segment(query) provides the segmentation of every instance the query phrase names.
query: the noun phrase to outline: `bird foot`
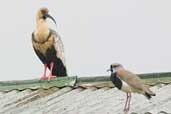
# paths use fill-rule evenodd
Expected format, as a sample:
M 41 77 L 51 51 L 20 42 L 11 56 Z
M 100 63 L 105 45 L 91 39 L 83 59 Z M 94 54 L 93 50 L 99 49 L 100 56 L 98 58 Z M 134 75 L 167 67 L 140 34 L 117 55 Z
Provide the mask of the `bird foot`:
M 48 77 L 48 81 L 49 81 L 53 78 L 56 78 L 56 76 L 53 76 L 51 73 Z
M 48 78 L 46 76 L 42 76 L 39 80 L 46 80 Z
M 128 111 L 124 111 L 124 114 L 128 114 Z
M 125 114 L 127 114 L 129 110 L 127 107 L 126 109 L 124 109 Z

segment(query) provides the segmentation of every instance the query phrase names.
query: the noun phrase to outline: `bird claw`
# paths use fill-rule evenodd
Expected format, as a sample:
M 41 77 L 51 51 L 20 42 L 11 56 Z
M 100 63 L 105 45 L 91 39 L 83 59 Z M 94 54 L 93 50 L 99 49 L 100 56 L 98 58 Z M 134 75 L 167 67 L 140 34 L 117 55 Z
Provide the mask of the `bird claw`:
M 42 76 L 39 80 L 46 80 L 48 78 L 46 76 Z
M 123 112 L 125 113 L 123 114 L 128 114 L 128 110 Z
M 52 80 L 51 79 L 56 77 L 57 76 L 49 75 L 48 77 L 48 81 Z
M 123 110 L 125 111 L 124 112 L 126 113 L 130 110 L 127 108 Z

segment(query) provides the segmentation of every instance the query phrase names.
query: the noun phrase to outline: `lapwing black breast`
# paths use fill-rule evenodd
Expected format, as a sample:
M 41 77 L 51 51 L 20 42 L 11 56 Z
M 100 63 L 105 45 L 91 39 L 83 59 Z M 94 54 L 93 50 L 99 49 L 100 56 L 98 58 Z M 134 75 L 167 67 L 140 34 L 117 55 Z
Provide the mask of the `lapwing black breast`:
M 110 79 L 115 86 L 116 87 L 120 90 L 126 92 L 131 92 L 131 87 L 117 76 L 117 72 L 113 72 L 115 73 L 111 73 Z

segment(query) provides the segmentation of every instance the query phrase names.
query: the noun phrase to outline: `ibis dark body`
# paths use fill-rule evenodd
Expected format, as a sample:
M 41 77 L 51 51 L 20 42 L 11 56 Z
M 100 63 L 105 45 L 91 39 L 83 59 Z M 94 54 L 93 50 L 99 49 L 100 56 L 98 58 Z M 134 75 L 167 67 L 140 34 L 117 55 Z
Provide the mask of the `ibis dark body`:
M 52 41 L 48 39 L 53 38 L 54 42 L 56 37 L 57 38 L 60 40 L 57 42 L 59 43 L 59 41 L 61 41 L 60 37 L 59 36 L 55 31 L 50 29 L 49 38 L 47 38 L 47 41 L 41 42 L 36 41 L 36 39 L 34 37 L 34 33 L 32 33 L 32 40 L 33 44 L 37 44 L 34 46 L 33 47 L 36 54 L 39 58 L 43 64 L 47 64 L 47 65 L 50 70 L 50 63 L 53 62 L 54 64 L 52 71 L 52 75 L 60 77 L 63 76 L 67 76 L 66 65 L 65 67 L 64 62 L 60 57 L 56 56 L 60 54 L 57 54 L 61 52 L 58 52 L 58 48 L 57 50 L 55 45 L 60 45 L 62 44 L 55 44 L 57 43 L 52 43 L 52 45 L 48 45 L 46 46 L 48 46 L 45 52 L 43 52 L 37 48 L 36 49 L 36 45 L 37 47 L 41 47 L 41 45 L 46 45 L 46 44 L 45 43 L 49 41 Z

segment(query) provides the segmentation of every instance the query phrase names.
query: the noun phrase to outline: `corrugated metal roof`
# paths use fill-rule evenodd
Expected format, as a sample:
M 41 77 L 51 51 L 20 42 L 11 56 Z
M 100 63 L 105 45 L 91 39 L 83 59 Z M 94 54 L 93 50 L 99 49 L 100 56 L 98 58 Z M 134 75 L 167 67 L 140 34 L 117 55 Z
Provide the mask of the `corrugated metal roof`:
M 61 86 L 59 87 L 55 86 L 48 88 L 44 89 L 40 88 L 34 89 L 27 89 L 27 88 L 20 90 L 15 89 L 8 91 L 0 91 L 0 114 L 123 114 L 123 110 L 126 97 L 126 94 L 111 86 L 109 86 L 110 84 L 105 85 L 101 77 L 97 81 L 92 83 L 91 81 L 85 81 L 85 77 L 83 82 L 79 85 L 69 86 Z M 156 83 L 151 86 L 151 89 L 157 94 L 150 101 L 146 99 L 143 95 L 138 95 L 140 94 L 133 93 L 132 97 L 130 113 L 139 114 L 171 114 L 171 83 L 164 84 L 161 82 L 153 81 Z M 106 84 L 106 79 L 105 82 Z
M 108 88 L 106 87 L 98 89 L 94 87 L 85 89 L 79 87 L 75 88 L 67 87 L 65 87 L 61 89 L 57 88 L 52 88 L 48 90 L 31 90 L 27 89 L 23 91 L 18 91 L 14 90 L 6 93 L 1 92 L 0 95 L 0 102 L 1 100 L 0 109 L 0 114 L 114 114 L 112 113 L 119 114 L 123 114 L 123 108 L 125 100 L 126 94 L 118 90 L 115 88 Z M 148 112 L 152 114 L 157 114 L 161 112 L 171 113 L 171 84 L 167 85 L 160 86 L 158 85 L 152 87 L 152 90 L 156 92 L 157 96 L 152 98 L 149 102 L 144 96 L 137 94 L 133 94 L 131 105 L 131 109 L 130 111 L 131 113 L 135 112 L 139 114 L 143 114 L 146 112 Z

